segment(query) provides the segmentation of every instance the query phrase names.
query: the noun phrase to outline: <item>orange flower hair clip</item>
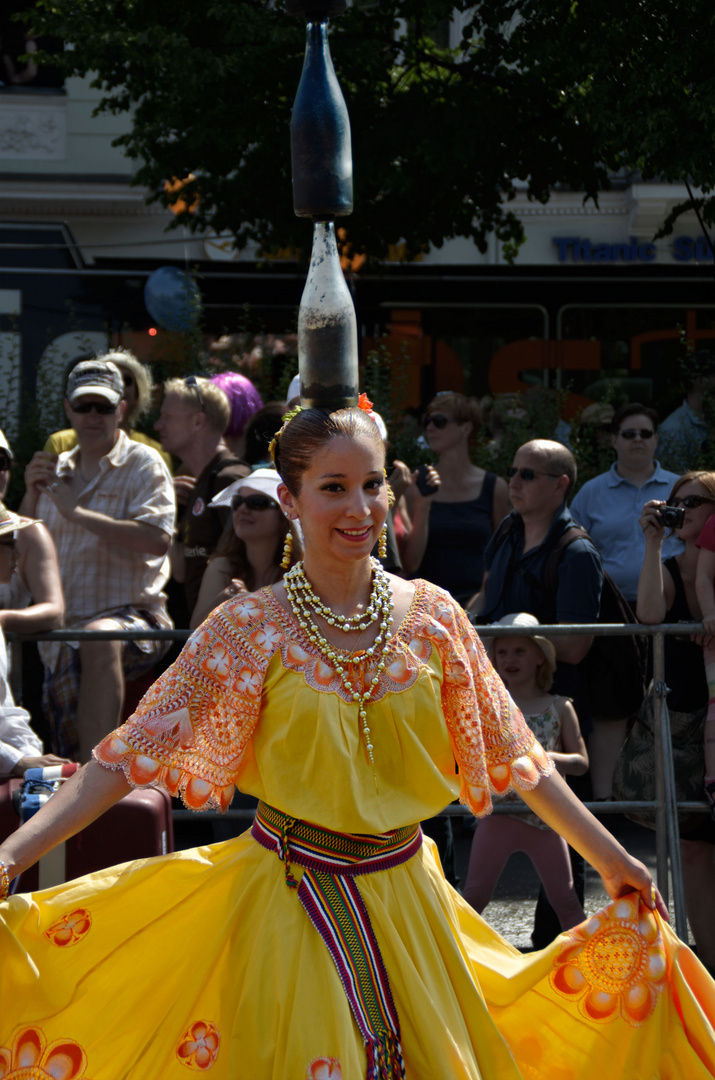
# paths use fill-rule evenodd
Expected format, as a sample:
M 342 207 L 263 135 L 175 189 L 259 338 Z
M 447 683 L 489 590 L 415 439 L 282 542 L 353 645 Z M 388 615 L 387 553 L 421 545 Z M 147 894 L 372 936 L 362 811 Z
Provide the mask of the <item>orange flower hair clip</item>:
M 358 408 L 365 412 L 369 414 L 373 409 L 373 404 L 368 398 L 366 393 L 362 392 L 359 396 L 358 403 Z

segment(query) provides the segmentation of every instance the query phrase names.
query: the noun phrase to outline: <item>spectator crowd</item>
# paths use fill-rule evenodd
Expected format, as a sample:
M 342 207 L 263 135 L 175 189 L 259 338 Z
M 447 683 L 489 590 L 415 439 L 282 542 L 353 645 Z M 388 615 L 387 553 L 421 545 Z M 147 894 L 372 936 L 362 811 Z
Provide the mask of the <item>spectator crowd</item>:
M 670 712 L 689 717 L 702 745 L 684 766 L 715 810 L 715 733 L 707 702 L 715 697 L 715 540 L 706 526 L 715 509 L 715 472 L 696 468 L 708 438 L 707 404 L 715 383 L 715 358 L 701 349 L 688 372 L 685 401 L 662 422 L 649 405 L 597 403 L 584 412 L 578 432 L 561 420 L 548 438 L 523 438 L 503 474 L 475 463 L 472 449 L 486 414 L 491 422 L 483 447 L 496 463 L 511 423 L 525 423 L 519 401 L 481 404 L 456 392 L 438 394 L 426 407 L 414 444 L 425 457 L 417 470 L 396 459 L 389 479 L 395 496 L 381 558 L 387 568 L 408 577 L 423 577 L 451 592 L 478 625 L 520 626 L 532 631 L 523 638 L 505 637 L 491 643 L 496 666 L 548 752 L 584 798 L 610 799 L 614 774 L 624 776 L 623 751 L 650 698 L 644 688 L 642 710 L 620 708 L 619 671 L 595 698 L 588 670 L 594 654 L 593 636 L 577 627 L 598 623 L 607 589 L 642 623 L 705 621 L 705 638 L 666 641 L 666 677 Z M 170 642 L 134 636 L 154 629 L 195 628 L 224 599 L 275 583 L 301 555 L 301 533 L 281 512 L 268 447 L 286 409 L 300 394 L 294 379 L 285 402 L 264 402 L 251 381 L 238 373 L 170 379 L 163 385 L 154 439 L 139 426 L 156 399 L 151 370 L 126 351 L 117 350 L 78 362 L 68 374 L 64 403 L 69 428 L 52 435 L 24 468 L 25 493 L 16 513 L 0 508 L 0 676 L 0 771 L 21 773 L 29 763 L 90 760 L 92 748 L 121 721 L 169 660 Z M 534 856 L 558 912 L 538 918 L 533 941 L 539 946 L 582 916 L 582 874 L 552 833 L 538 836 L 533 823 L 504 817 L 502 826 L 478 825 L 479 866 L 493 853 L 491 877 L 468 882 L 467 895 L 482 910 L 507 852 L 521 848 Z M 680 827 L 688 913 L 702 960 L 715 969 L 715 817 L 704 814 Z M 4 630 L 24 634 L 59 629 L 105 631 L 94 640 L 41 642 L 43 728 L 49 745 L 43 748 L 27 711 L 15 705 L 9 687 Z M 587 437 L 609 466 L 579 485 L 576 452 Z M 15 456 L 0 432 L 0 500 L 4 499 Z M 577 629 L 551 639 L 534 633 L 534 626 L 561 623 Z M 446 826 L 435 834 L 450 877 L 450 834 Z M 389 446 L 390 436 L 377 412 L 372 414 Z

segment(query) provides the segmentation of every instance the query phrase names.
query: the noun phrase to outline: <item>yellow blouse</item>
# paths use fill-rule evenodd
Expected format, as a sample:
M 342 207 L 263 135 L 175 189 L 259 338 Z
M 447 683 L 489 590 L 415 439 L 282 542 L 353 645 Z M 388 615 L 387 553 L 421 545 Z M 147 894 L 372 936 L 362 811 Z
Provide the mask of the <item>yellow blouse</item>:
M 358 721 L 358 707 L 293 618 L 268 589 L 226 602 L 195 632 L 177 662 L 154 685 L 129 721 L 110 735 L 95 749 L 95 758 L 107 767 L 122 768 L 131 784 L 164 786 L 192 808 L 228 807 L 235 786 L 294 816 L 339 831 L 379 833 L 434 815 L 457 796 L 479 815 L 491 811 L 490 790 L 530 789 L 552 766 L 490 665 L 480 641 L 463 612 L 446 592 L 420 581 L 408 613 L 389 641 L 388 661 L 367 712 L 374 746 L 374 766 L 368 760 Z

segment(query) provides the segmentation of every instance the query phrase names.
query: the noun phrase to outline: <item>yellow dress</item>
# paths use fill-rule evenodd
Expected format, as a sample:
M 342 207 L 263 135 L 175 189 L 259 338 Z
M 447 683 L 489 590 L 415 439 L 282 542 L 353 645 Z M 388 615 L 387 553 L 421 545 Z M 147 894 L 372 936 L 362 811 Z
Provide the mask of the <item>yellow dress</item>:
M 207 1073 L 211 1080 L 362 1080 L 367 1065 L 363 1045 L 330 954 L 285 879 L 283 863 L 246 833 L 235 840 L 116 867 L 41 893 L 15 896 L 0 906 L 0 1080 L 180 1080 L 192 1073 Z M 99 744 L 95 756 L 109 767 L 122 768 L 133 784 L 162 784 L 196 809 L 229 804 L 234 784 L 290 815 L 342 832 L 383 833 L 432 815 L 458 795 L 477 812 L 489 812 L 492 791 L 533 787 L 550 766 L 494 672 L 464 615 L 441 590 L 420 581 L 410 611 L 390 644 L 390 659 L 368 711 L 375 765 L 368 760 L 357 724 L 357 707 L 269 590 L 227 602 L 194 634 L 177 663 L 154 685 L 131 720 Z M 689 950 L 634 897 L 623 898 L 540 952 L 524 956 L 501 938 L 447 885 L 430 841 L 402 865 L 356 879 L 383 957 L 397 1008 L 407 1080 L 697 1080 L 715 1076 L 715 986 Z

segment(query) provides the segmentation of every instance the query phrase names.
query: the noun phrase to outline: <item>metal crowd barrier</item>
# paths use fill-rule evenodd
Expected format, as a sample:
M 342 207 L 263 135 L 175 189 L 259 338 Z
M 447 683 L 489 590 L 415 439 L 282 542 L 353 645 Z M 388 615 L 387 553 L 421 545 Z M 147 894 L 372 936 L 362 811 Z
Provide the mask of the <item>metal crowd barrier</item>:
M 655 777 L 656 797 L 654 801 L 584 802 L 585 806 L 597 816 L 606 813 L 631 813 L 646 810 L 655 810 L 656 868 L 658 887 L 667 904 L 670 892 L 669 873 L 672 884 L 676 931 L 681 940 L 688 941 L 688 934 L 678 828 L 678 811 L 709 812 L 705 802 L 676 802 L 669 713 L 666 701 L 668 690 L 664 676 L 664 640 L 666 635 L 686 636 L 704 634 L 700 623 L 648 624 L 597 624 L 541 625 L 533 628 L 490 625 L 476 627 L 481 638 L 541 635 L 551 637 L 576 635 L 599 636 L 639 636 L 652 638 L 655 740 Z M 93 631 L 64 629 L 40 634 L 24 635 L 8 632 L 5 637 L 10 642 L 106 640 L 167 640 L 184 641 L 191 635 L 189 630 L 157 630 L 147 631 L 111 630 Z M 12 648 L 11 683 L 17 702 L 22 703 L 22 649 Z M 254 811 L 236 809 L 223 814 L 209 811 L 201 816 L 205 819 L 251 820 Z M 526 804 L 510 803 L 496 806 L 495 813 L 530 813 Z M 441 816 L 456 817 L 471 814 L 466 807 L 454 804 L 446 807 Z M 195 811 L 174 810 L 175 820 L 195 819 Z

